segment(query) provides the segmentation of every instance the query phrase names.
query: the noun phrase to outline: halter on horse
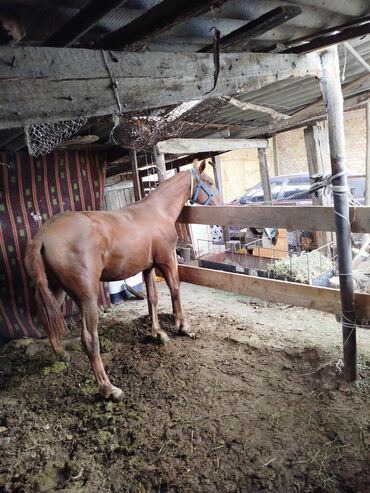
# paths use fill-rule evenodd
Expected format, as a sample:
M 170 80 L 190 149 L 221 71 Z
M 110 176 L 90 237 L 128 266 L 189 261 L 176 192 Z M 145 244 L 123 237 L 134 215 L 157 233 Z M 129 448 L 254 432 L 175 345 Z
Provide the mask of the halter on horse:
M 44 327 L 55 354 L 63 352 L 59 338 L 66 334 L 66 325 L 59 308 L 67 292 L 81 311 L 82 327 L 82 341 L 90 360 L 100 393 L 105 397 L 120 400 L 124 397 L 122 390 L 112 385 L 105 371 L 100 355 L 98 332 L 98 306 L 97 301 L 100 281 L 110 281 L 124 279 L 142 271 L 146 285 L 149 311 L 152 321 L 151 335 L 164 343 L 170 340 L 167 335 L 160 327 L 157 312 L 158 299 L 154 275 L 155 267 L 161 271 L 170 290 L 176 327 L 181 334 L 193 336 L 187 325 L 180 298 L 180 289 L 175 248 L 177 239 L 175 223 L 185 203 L 189 200 L 202 204 L 219 205 L 220 198 L 211 178 L 204 172 L 205 166 L 204 160 L 197 169 L 181 172 L 162 183 L 144 199 L 127 207 L 113 211 L 67 212 L 56 215 L 44 224 L 27 246 L 25 261 L 27 271 L 35 286 L 38 316 Z

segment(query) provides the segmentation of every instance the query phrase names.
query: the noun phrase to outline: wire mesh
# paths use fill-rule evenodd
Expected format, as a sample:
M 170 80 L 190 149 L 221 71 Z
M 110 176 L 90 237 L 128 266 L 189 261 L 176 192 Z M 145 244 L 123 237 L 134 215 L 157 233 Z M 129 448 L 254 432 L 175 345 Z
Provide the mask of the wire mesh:
M 150 150 L 157 142 L 171 138 L 188 136 L 202 128 L 212 121 L 215 116 L 226 103 L 222 98 L 211 98 L 203 101 L 190 101 L 174 107 L 149 110 L 140 113 L 134 112 L 128 112 L 120 115 L 120 124 L 116 132 L 115 139 L 119 144 L 123 146 L 140 150 Z
M 36 157 L 41 155 L 45 155 L 49 153 L 58 145 L 77 133 L 83 125 L 87 123 L 87 118 L 81 117 L 74 120 L 69 120 L 57 122 L 53 122 L 30 125 L 25 128 L 25 136 L 29 154 Z

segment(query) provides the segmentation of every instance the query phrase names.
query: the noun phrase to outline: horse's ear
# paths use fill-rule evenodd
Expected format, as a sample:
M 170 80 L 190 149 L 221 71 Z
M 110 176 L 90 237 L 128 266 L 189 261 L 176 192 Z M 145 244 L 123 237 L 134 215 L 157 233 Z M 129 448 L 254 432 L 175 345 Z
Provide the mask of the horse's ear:
M 199 164 L 198 170 L 201 175 L 204 171 L 206 167 L 207 163 L 207 162 L 208 161 L 204 160 Z

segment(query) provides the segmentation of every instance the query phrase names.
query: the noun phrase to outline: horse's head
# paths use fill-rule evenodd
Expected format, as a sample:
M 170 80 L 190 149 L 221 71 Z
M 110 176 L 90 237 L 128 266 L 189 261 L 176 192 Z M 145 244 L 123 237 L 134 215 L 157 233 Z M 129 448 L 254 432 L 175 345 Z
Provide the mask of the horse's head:
M 204 171 L 207 163 L 206 160 L 199 162 L 198 160 L 194 160 L 193 167 L 190 171 L 191 184 L 190 201 L 203 205 L 222 205 L 222 201 L 221 196 L 212 178 Z

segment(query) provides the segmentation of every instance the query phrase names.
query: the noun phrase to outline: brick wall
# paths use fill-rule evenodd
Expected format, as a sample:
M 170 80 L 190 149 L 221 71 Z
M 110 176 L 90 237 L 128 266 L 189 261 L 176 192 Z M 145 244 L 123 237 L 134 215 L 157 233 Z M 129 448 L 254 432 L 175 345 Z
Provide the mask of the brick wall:
M 234 199 L 240 197 L 247 190 L 256 184 L 260 182 L 258 153 L 257 149 L 248 149 L 246 150 L 237 150 L 228 152 L 220 156 L 221 168 L 221 176 L 223 192 L 223 196 L 225 203 L 229 202 Z M 273 164 L 273 158 L 271 146 L 267 149 L 267 155 L 270 173 L 270 177 L 274 175 Z
M 365 174 L 366 144 L 366 125 L 365 108 L 351 112 L 347 112 L 344 117 L 346 145 L 346 156 L 348 169 L 350 174 Z M 304 140 L 303 128 L 279 134 L 276 137 L 279 168 L 280 174 L 288 174 L 307 171 L 307 161 Z M 327 122 L 322 123 L 324 134 L 324 147 L 322 151 L 325 170 L 330 172 L 330 156 L 329 151 Z
M 248 189 L 260 182 L 259 166 L 257 149 L 248 149 L 228 152 L 220 156 L 224 201 L 228 202 L 235 198 L 239 197 Z M 366 124 L 365 109 L 345 113 L 346 156 L 348 169 L 350 174 L 365 175 L 366 143 Z M 289 174 L 303 172 L 308 172 L 308 168 L 304 140 L 303 128 L 278 134 L 276 140 L 279 174 Z M 323 122 L 324 144 L 322 152 L 325 171 L 330 172 L 330 156 L 329 151 L 327 122 Z M 270 176 L 274 176 L 273 144 L 270 140 L 267 154 L 270 172 Z

